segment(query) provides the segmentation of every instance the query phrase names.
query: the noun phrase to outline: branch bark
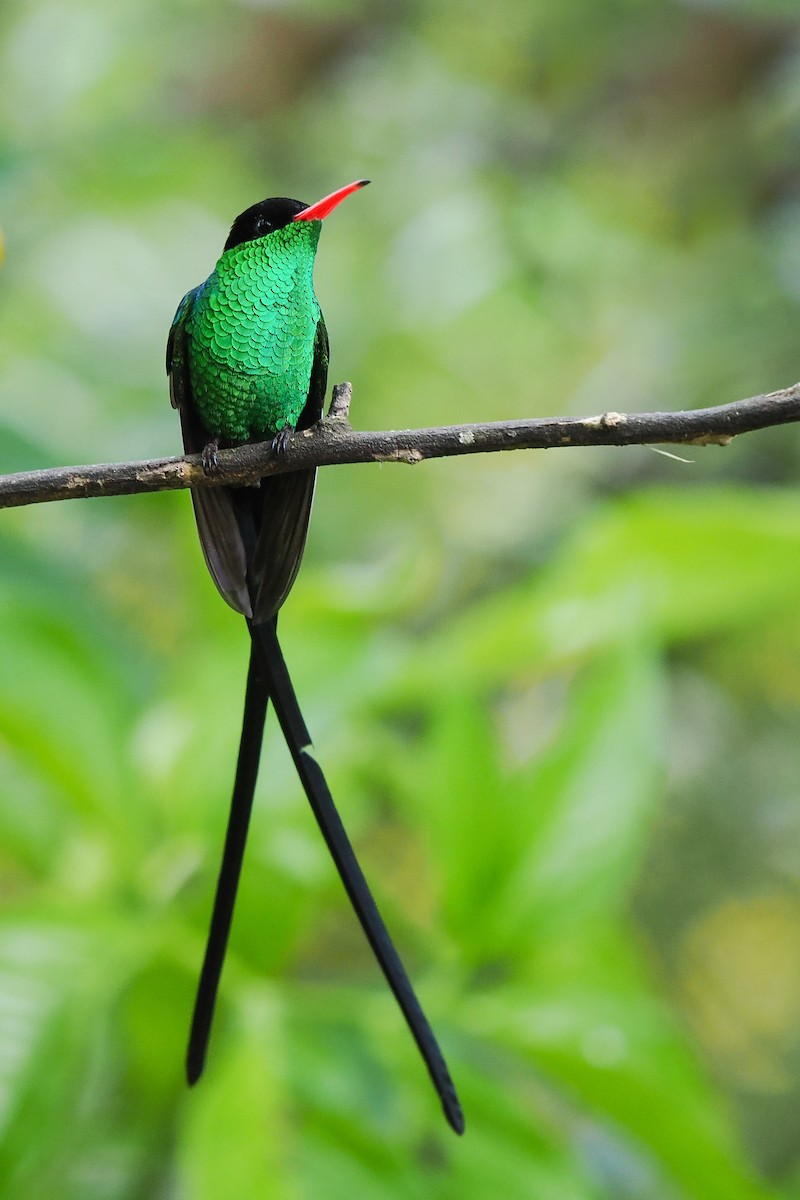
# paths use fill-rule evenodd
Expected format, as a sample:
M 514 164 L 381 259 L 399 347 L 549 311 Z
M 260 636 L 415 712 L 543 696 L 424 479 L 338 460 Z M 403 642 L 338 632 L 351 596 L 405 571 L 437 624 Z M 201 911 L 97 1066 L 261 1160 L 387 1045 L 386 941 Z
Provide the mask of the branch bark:
M 0 508 L 68 499 L 132 494 L 224 485 L 254 484 L 265 475 L 312 467 L 368 462 L 398 462 L 413 464 L 432 458 L 523 449 L 541 449 L 601 445 L 726 445 L 737 435 L 777 425 L 800 421 L 800 382 L 788 388 L 723 405 L 696 410 L 630 414 L 611 412 L 584 418 L 538 418 L 397 431 L 354 431 L 349 424 L 350 384 L 336 385 L 328 416 L 315 428 L 291 435 L 285 451 L 276 457 L 269 442 L 219 451 L 217 472 L 205 475 L 198 455 L 122 463 L 54 468 L 0 477 Z

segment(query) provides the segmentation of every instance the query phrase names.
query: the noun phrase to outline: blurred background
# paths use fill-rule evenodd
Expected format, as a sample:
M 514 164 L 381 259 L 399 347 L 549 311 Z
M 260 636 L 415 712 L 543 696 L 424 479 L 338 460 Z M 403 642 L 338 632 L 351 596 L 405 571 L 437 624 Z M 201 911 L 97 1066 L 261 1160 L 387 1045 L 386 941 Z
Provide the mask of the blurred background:
M 648 448 L 567 450 L 322 471 L 305 565 L 282 618 L 283 641 L 320 755 L 375 892 L 447 1053 L 468 1117 L 462 1142 L 447 1130 L 414 1048 L 349 910 L 275 729 L 271 726 L 207 1075 L 190 1095 L 183 1082 L 183 1053 L 229 800 L 246 666 L 246 634 L 206 575 L 185 493 L 88 501 L 3 512 L 0 535 L 0 1197 L 75 1200 L 215 1200 L 222 1197 L 531 1197 L 537 1200 L 750 1200 L 800 1195 L 800 437 L 790 427 L 667 458 Z M 361 429 L 722 403 L 791 384 L 800 374 L 800 18 L 791 0 L 502 0 L 498 3 L 234 0 L 185 3 L 5 0 L 0 17 L 0 470 L 174 454 L 181 443 L 163 368 L 166 332 L 180 297 L 210 272 L 234 215 L 268 194 L 314 199 L 358 176 L 375 182 L 325 223 L 315 278 L 333 344 L 331 379 L 354 381 L 353 423 Z

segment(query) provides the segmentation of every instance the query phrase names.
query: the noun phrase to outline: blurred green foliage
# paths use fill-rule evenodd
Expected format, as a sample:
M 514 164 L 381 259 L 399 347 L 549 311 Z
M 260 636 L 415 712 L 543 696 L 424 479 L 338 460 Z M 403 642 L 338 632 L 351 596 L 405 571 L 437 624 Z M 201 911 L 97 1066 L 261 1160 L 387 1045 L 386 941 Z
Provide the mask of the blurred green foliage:
M 742 1200 L 800 1196 L 800 511 L 797 433 L 780 429 L 669 460 L 643 448 L 469 458 L 406 469 L 347 467 L 322 472 L 307 559 L 282 621 L 286 649 L 317 745 L 380 902 L 445 1046 L 468 1113 L 463 1142 L 447 1132 L 409 1039 L 343 898 L 275 730 L 271 728 L 208 1074 L 189 1095 L 181 1063 L 229 796 L 245 670 L 245 633 L 206 579 L 185 494 L 7 510 L 0 526 L 0 1200 L 267 1197 L 535 1197 L 539 1200 Z M 333 345 L 332 378 L 355 381 L 354 422 L 363 428 L 717 403 L 788 384 L 797 376 L 800 286 L 800 18 L 789 0 L 690 0 L 376 4 L 358 0 L 6 3 L 0 13 L 0 218 L 7 252 L 0 279 L 0 470 L 160 455 L 180 444 L 163 373 L 163 341 L 178 298 L 212 267 L 232 216 L 265 194 L 316 197 L 362 174 L 376 182 L 325 226 L 316 278 Z

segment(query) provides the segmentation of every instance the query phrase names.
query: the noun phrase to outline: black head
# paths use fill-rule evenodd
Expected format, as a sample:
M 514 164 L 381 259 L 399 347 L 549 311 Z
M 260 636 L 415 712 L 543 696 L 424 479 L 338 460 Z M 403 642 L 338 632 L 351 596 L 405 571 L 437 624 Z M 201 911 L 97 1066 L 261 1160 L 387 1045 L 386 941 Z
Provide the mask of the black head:
M 296 221 L 321 221 L 347 197 L 367 185 L 369 180 L 357 180 L 338 189 L 309 206 L 299 201 L 283 197 L 275 197 L 261 201 L 239 215 L 234 222 L 224 248 L 227 251 L 243 243 L 264 237 Z
M 224 247 L 226 251 L 246 242 L 264 237 L 273 232 L 290 224 L 298 214 L 309 206 L 303 202 L 285 197 L 274 197 L 263 200 L 247 209 L 235 219 Z

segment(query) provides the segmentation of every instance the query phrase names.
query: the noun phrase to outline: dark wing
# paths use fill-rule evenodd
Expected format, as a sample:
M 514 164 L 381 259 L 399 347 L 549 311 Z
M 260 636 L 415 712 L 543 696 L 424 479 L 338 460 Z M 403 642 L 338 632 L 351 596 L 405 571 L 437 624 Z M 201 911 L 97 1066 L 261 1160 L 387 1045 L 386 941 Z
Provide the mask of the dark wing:
M 257 534 L 250 570 L 250 581 L 254 596 L 253 619 L 257 625 L 273 618 L 285 600 L 295 580 L 304 551 L 316 480 L 316 469 L 262 478 L 258 503 Z M 308 428 L 321 419 L 326 388 L 329 357 L 329 344 L 324 321 L 320 315 L 315 337 L 314 354 L 307 401 L 297 425 L 298 430 Z
M 245 549 L 230 489 L 221 487 L 193 490 L 191 494 L 200 541 L 208 568 L 220 593 L 229 605 L 247 617 L 253 614 L 246 580 L 247 568 Z M 187 324 L 198 289 L 189 292 L 180 303 L 170 330 L 167 346 L 167 373 L 169 377 L 171 402 L 180 412 L 184 449 L 187 454 L 200 453 L 209 439 L 197 417 L 193 401 L 189 371 Z

